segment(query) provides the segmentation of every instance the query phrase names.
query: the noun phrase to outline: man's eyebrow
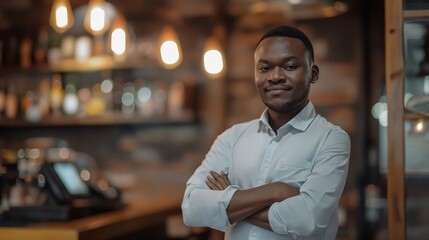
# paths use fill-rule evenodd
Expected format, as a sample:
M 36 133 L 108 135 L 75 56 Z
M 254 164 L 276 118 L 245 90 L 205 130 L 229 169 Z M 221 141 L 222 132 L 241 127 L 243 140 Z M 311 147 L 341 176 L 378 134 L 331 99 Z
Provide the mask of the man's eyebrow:
M 260 59 L 256 62 L 259 64 L 267 63 L 269 62 L 263 59 Z
M 289 56 L 284 58 L 283 57 L 283 61 L 298 60 L 299 60 L 301 59 L 295 56 Z M 270 62 L 270 61 L 260 58 L 262 59 L 258 59 L 256 63 L 260 64 L 264 63 L 269 64 Z

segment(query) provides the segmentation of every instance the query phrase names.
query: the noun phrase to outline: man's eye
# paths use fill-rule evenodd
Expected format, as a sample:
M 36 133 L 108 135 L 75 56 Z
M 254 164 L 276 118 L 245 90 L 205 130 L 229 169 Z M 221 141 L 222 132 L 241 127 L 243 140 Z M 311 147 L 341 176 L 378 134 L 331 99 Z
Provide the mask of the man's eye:
M 297 69 L 297 66 L 295 65 L 288 65 L 283 68 L 286 70 L 291 71 Z
M 262 72 L 267 72 L 271 69 L 269 67 L 263 66 L 259 68 L 259 71 Z

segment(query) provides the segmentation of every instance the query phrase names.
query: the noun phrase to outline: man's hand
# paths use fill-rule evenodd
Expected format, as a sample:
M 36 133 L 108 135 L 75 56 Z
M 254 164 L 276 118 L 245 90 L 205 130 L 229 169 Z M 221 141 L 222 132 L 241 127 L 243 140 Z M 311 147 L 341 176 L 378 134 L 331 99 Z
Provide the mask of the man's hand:
M 212 190 L 223 190 L 227 188 L 231 184 L 226 174 L 222 171 L 221 174 L 219 174 L 213 171 L 210 171 L 211 176 L 208 176 L 206 180 L 206 183 L 208 187 Z
M 244 220 L 250 223 L 268 230 L 272 231 L 268 219 L 268 208 L 275 202 L 279 202 L 290 197 L 295 196 L 299 194 L 299 189 L 286 184 L 282 182 L 275 182 L 244 190 L 239 190 L 235 192 L 227 209 L 228 219 L 231 223 Z M 207 177 L 206 182 L 207 186 L 212 190 L 224 190 L 231 184 L 227 176 L 223 171 L 219 174 L 213 171 L 210 171 L 210 176 Z

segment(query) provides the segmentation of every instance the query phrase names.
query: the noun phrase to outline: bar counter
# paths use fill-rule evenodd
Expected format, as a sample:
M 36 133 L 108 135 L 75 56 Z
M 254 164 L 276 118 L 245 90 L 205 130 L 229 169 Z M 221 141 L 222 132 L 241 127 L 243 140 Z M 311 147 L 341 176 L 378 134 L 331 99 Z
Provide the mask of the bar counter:
M 168 237 L 156 235 L 157 233 L 165 234 L 166 221 L 169 216 L 177 215 L 181 213 L 180 206 L 182 199 L 186 181 L 189 175 L 189 169 L 183 164 L 147 164 L 135 170 L 141 176 L 136 179 L 131 192 L 138 193 L 137 195 L 129 195 L 124 202 L 125 206 L 120 209 L 65 221 L 48 221 L 33 223 L 23 226 L 15 227 L 5 226 L 0 228 L 0 240 L 93 240 L 110 239 L 114 240 L 125 239 L 158 239 L 168 239 Z
M 35 223 L 24 227 L 0 227 L 0 239 L 19 240 L 59 240 L 57 239 L 66 240 L 107 239 L 112 239 L 127 235 L 147 229 L 157 225 L 165 223 L 168 216 L 180 213 L 180 197 L 171 197 L 173 198 L 151 199 L 144 199 L 127 204 L 121 209 L 67 221 Z

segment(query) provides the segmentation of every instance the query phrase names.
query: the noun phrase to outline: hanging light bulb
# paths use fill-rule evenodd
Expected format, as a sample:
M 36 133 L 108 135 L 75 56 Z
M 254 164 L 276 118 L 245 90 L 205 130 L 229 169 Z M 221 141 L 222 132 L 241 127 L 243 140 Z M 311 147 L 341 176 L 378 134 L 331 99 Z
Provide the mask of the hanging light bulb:
M 84 22 L 84 26 L 86 30 L 90 33 L 95 36 L 99 36 L 106 32 L 110 24 L 109 15 L 106 10 L 107 10 L 106 5 L 104 0 L 90 0 L 85 15 Z
M 204 68 L 206 72 L 211 77 L 216 77 L 220 76 L 223 72 L 224 68 L 224 59 L 222 51 L 220 45 L 217 40 L 213 37 L 210 37 L 206 42 L 204 51 L 203 60 Z
M 164 67 L 168 69 L 172 69 L 176 67 L 181 63 L 182 59 L 182 55 L 181 46 L 179 41 L 177 35 L 172 27 L 167 25 L 168 26 L 165 26 L 161 34 L 161 36 L 159 42 L 159 50 L 161 63 Z
M 49 19 L 50 24 L 54 30 L 60 33 L 62 33 L 66 31 L 73 25 L 74 21 L 74 19 L 72 11 L 70 4 L 68 0 L 55 0 L 53 3 L 50 16 L 50 21 Z
M 118 60 L 122 60 L 130 46 L 129 45 L 129 35 L 125 19 L 123 16 L 118 14 L 113 23 L 111 29 L 109 36 L 110 34 L 110 47 L 115 56 Z

